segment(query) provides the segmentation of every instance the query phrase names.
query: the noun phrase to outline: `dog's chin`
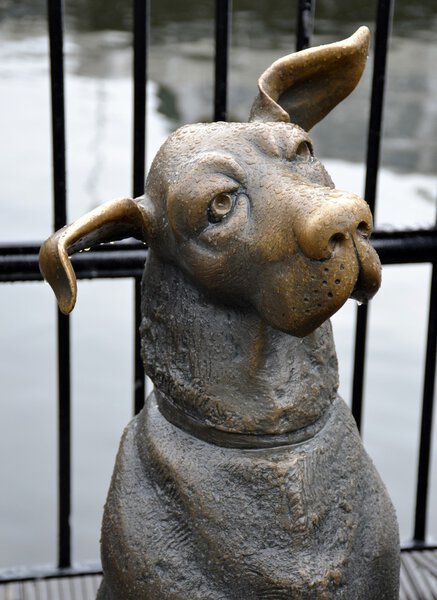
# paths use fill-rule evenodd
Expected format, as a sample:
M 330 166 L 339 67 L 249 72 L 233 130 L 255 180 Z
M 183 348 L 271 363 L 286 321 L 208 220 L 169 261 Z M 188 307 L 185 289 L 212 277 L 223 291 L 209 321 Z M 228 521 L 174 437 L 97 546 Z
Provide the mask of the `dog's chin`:
M 306 304 L 305 307 L 301 306 L 296 310 L 296 301 L 293 306 L 289 306 L 285 303 L 277 305 L 277 310 L 263 310 L 264 307 L 258 307 L 257 312 L 268 325 L 273 328 L 295 337 L 302 338 L 312 333 L 317 329 L 343 306 L 352 293 L 353 287 L 353 283 L 348 290 L 341 294 L 337 294 L 330 302 L 320 306 L 313 304 Z
M 327 309 L 316 311 L 309 316 L 302 316 L 298 319 L 294 318 L 288 321 L 285 319 L 280 322 L 278 321 L 274 323 L 270 322 L 270 325 L 277 329 L 295 337 L 303 338 L 311 334 L 332 316 L 340 307 L 328 310 Z M 346 297 L 341 302 L 342 306 L 348 298 Z
M 299 320 L 278 328 L 290 334 L 301 338 L 309 335 L 335 314 L 345 303 L 349 298 L 355 300 L 360 305 L 369 302 L 377 292 L 381 284 L 381 266 L 378 258 L 375 252 L 376 260 L 370 263 L 360 264 L 360 268 L 357 279 L 350 293 L 345 292 L 343 296 L 339 296 L 336 301 L 335 305 L 332 304 L 328 307 L 323 307 L 318 311 L 313 312 L 307 319 L 304 314 Z

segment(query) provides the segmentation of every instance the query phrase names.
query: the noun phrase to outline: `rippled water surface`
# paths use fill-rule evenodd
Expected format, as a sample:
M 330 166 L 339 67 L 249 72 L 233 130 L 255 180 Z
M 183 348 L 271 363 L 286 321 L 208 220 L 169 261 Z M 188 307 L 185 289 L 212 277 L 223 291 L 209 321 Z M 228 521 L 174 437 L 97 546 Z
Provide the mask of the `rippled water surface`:
M 0 285 L 0 457 L 0 566 L 54 561 L 56 540 L 56 450 L 55 305 L 50 289 L 42 283 Z M 66 99 L 68 155 L 68 212 L 70 221 L 104 201 L 131 192 L 132 103 L 130 14 L 116 3 L 77 1 L 69 3 L 66 28 Z M 101 512 L 121 431 L 131 415 L 133 289 L 130 281 L 79 282 L 79 301 L 72 319 L 73 411 L 73 496 L 74 556 L 77 561 L 97 559 Z M 430 269 L 427 265 L 384 268 L 383 287 L 371 305 L 364 429 L 364 442 L 388 486 L 398 511 L 403 539 L 411 536 Z M 0 120 L 1 126 L 0 241 L 41 241 L 51 231 L 51 169 L 48 46 L 42 1 L 15 3 L 3 0 L 0 4 Z M 437 35 L 435 8 L 427 1 L 413 8 L 398 2 L 387 80 L 386 114 L 376 224 L 405 227 L 434 223 L 436 210 L 437 118 Z M 213 56 L 211 9 L 208 4 L 162 2 L 154 11 L 149 64 L 151 81 L 148 88 L 148 155 L 149 161 L 169 132 L 181 124 L 211 119 Z M 236 12 L 230 61 L 230 118 L 245 121 L 259 73 L 275 59 L 293 50 L 292 12 L 287 3 L 235 2 Z M 323 159 L 337 186 L 362 195 L 370 68 L 356 92 L 312 132 L 317 154 Z M 336 40 L 351 34 L 358 24 L 371 22 L 374 6 L 351 11 L 350 5 L 319 0 L 316 44 Z M 349 401 L 355 304 L 348 303 L 334 319 L 343 395 Z M 436 477 L 431 492 L 431 534 L 437 538 Z

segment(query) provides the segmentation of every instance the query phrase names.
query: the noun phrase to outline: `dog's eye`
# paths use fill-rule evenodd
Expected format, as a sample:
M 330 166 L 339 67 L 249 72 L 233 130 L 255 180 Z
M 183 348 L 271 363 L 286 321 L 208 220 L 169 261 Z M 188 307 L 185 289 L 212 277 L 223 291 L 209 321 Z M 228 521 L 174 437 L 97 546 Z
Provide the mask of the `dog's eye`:
M 227 193 L 220 193 L 212 199 L 209 205 L 208 212 L 208 218 L 210 222 L 214 223 L 218 223 L 230 213 L 233 207 L 234 203 L 234 198 L 231 194 Z
M 309 143 L 305 141 L 298 146 L 298 147 L 296 151 L 296 157 L 297 157 L 304 160 L 309 160 L 313 155 L 312 149 Z

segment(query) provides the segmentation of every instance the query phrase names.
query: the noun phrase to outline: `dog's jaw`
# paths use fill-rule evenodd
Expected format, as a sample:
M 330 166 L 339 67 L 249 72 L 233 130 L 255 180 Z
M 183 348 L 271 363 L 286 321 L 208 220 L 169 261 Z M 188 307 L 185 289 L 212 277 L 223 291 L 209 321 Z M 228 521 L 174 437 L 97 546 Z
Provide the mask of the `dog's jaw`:
M 245 434 L 275 435 L 297 431 L 313 424 L 325 414 L 336 394 L 338 382 L 337 363 L 329 321 L 304 340 L 271 328 L 264 322 L 252 307 L 235 308 L 217 301 L 200 290 L 177 268 L 160 260 L 152 253 L 145 270 L 143 289 L 142 351 L 146 370 L 159 390 L 190 417 L 211 427 L 223 431 Z

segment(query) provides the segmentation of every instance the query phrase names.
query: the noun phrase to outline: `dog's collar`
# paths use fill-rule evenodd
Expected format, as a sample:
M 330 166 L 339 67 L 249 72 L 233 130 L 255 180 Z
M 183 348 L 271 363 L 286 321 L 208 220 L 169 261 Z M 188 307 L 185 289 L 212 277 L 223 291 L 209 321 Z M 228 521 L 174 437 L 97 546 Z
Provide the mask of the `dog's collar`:
M 314 423 L 297 430 L 276 434 L 237 433 L 220 430 L 196 419 L 186 413 L 169 398 L 155 389 L 154 393 L 159 410 L 164 417 L 171 423 L 186 432 L 204 441 L 226 448 L 255 449 L 271 448 L 299 444 L 312 438 L 324 427 L 331 413 L 328 408 Z

